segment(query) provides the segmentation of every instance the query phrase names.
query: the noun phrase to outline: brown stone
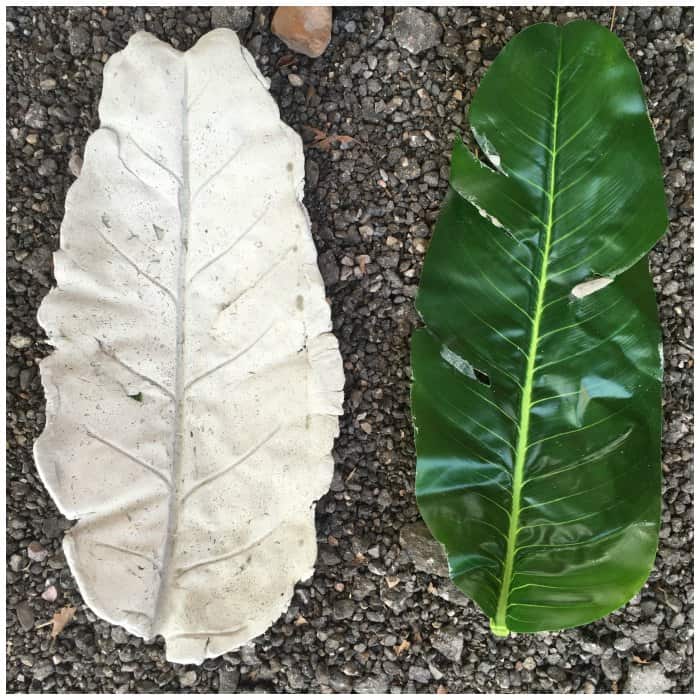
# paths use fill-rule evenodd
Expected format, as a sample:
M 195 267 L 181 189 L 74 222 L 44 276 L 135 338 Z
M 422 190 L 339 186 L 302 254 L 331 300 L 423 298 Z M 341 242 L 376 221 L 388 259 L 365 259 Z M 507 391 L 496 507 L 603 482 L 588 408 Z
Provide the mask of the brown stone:
M 325 6 L 293 7 L 285 6 L 277 9 L 273 18 L 271 28 L 273 33 L 283 41 L 290 49 L 313 58 L 320 56 L 325 50 L 331 40 L 332 16 L 332 8 Z

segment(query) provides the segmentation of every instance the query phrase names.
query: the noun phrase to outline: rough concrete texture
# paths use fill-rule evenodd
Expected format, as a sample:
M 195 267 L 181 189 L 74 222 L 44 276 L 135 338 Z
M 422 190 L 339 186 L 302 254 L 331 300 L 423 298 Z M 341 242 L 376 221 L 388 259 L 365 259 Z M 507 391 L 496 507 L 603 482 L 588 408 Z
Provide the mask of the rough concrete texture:
M 464 111 L 488 65 L 509 38 L 530 23 L 588 17 L 609 26 L 612 8 L 425 8 L 443 27 L 439 44 L 413 56 L 397 45 L 391 28 L 396 8 L 336 8 L 331 45 L 318 60 L 295 55 L 268 31 L 272 8 L 258 9 L 238 33 L 271 83 L 284 120 L 317 146 L 307 148 L 306 197 L 347 376 L 345 411 L 335 449 L 335 476 L 330 492 L 318 505 L 319 556 L 315 576 L 299 586 L 289 611 L 255 643 L 195 668 L 166 663 L 160 638 L 147 643 L 95 618 L 81 601 L 60 550 L 65 526 L 41 485 L 32 462 L 31 444 L 44 425 L 44 404 L 35 361 L 50 352 L 35 321 L 36 308 L 52 284 L 51 252 L 57 247 L 64 200 L 89 133 L 95 129 L 103 63 L 134 31 L 145 28 L 184 50 L 213 26 L 211 8 L 11 8 L 8 13 L 8 468 L 7 683 L 10 691 L 172 692 L 299 691 L 601 692 L 643 688 L 648 692 L 692 690 L 692 385 L 693 163 L 692 70 L 693 9 L 617 7 L 615 28 L 640 68 L 660 144 L 670 217 L 669 231 L 650 256 L 664 333 L 665 397 L 663 520 L 657 564 L 642 592 L 624 608 L 595 623 L 561 633 L 494 639 L 482 614 L 444 578 L 418 569 L 410 557 L 431 548 L 402 545 L 400 529 L 419 520 L 413 493 L 414 456 L 409 409 L 409 337 L 418 320 L 412 305 L 431 231 L 447 186 L 449 154 L 454 133 L 468 134 Z M 79 608 L 73 621 L 52 644 L 47 628 L 34 629 L 65 604 Z M 59 594 L 53 603 L 40 596 L 52 584 Z M 314 130 L 355 139 L 325 140 Z

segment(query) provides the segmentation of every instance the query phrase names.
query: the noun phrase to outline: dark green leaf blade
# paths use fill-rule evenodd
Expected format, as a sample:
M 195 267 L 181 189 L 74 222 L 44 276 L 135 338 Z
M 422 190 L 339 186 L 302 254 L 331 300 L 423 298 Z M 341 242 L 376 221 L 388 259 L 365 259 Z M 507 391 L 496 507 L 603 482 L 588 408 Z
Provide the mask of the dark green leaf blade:
M 661 390 L 660 336 L 654 296 L 645 255 L 666 228 L 666 214 L 659 159 L 638 73 L 616 36 L 592 22 L 574 22 L 562 28 L 539 24 L 524 31 L 503 50 L 479 86 L 470 111 L 471 129 L 496 170 L 480 165 L 459 141 L 454 148 L 450 189 L 435 230 L 416 304 L 427 326 L 414 333 L 412 398 L 418 456 L 416 490 L 420 511 L 434 535 L 447 548 L 452 579 L 487 613 L 496 634 L 558 629 L 587 623 L 623 605 L 641 587 L 653 563 L 659 527 Z

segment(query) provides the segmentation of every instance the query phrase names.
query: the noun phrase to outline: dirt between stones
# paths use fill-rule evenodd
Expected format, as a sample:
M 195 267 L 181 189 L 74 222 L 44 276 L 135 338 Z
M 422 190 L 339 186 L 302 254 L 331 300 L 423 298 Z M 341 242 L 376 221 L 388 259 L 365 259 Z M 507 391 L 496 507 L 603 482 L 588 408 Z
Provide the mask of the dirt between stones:
M 449 151 L 455 133 L 469 139 L 464 110 L 487 67 L 508 39 L 530 23 L 588 18 L 609 26 L 612 8 L 425 8 L 440 25 L 422 21 L 439 43 L 415 55 L 399 47 L 391 31 L 395 8 L 335 8 L 331 44 L 318 60 L 292 54 L 269 30 L 272 8 L 68 8 L 8 8 L 7 373 L 8 400 L 7 685 L 10 692 L 239 691 L 586 692 L 620 690 L 690 692 L 692 688 L 692 368 L 693 180 L 692 49 L 694 17 L 692 8 L 617 8 L 614 27 L 640 69 L 660 145 L 670 217 L 669 231 L 650 256 L 663 327 L 665 368 L 664 507 L 659 554 L 648 584 L 631 603 L 599 622 L 561 633 L 494 639 L 482 614 L 443 577 L 444 566 L 419 539 L 421 528 L 401 529 L 419 520 L 413 493 L 414 456 L 409 409 L 409 337 L 418 320 L 413 305 L 423 259 L 447 184 Z M 194 668 L 166 663 L 161 640 L 145 642 L 96 618 L 84 605 L 63 557 L 60 538 L 68 523 L 60 517 L 36 475 L 30 448 L 44 423 L 44 400 L 35 362 L 50 351 L 35 320 L 37 307 L 52 284 L 51 252 L 56 249 L 66 192 L 74 178 L 87 137 L 96 128 L 103 62 L 142 28 L 184 50 L 215 25 L 234 27 L 271 83 L 284 120 L 312 142 L 318 134 L 353 137 L 307 149 L 306 201 L 347 375 L 345 412 L 335 450 L 336 471 L 331 490 L 318 506 L 319 557 L 313 579 L 300 584 L 289 611 L 253 644 Z M 48 628 L 34 629 L 65 605 L 78 608 L 73 622 L 52 643 Z M 59 594 L 54 601 L 40 597 L 52 585 Z

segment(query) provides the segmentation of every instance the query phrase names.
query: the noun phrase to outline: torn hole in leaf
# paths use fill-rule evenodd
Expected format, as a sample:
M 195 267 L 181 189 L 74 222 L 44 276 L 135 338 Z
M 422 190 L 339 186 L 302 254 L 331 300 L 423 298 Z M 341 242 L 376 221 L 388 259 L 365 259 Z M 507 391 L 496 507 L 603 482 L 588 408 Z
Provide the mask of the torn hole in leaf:
M 491 383 L 490 378 L 488 374 L 478 369 L 474 368 L 474 373 L 475 377 L 480 383 L 490 387 Z
M 465 360 L 460 356 L 455 353 L 449 348 L 447 346 L 443 345 L 440 350 L 441 357 L 450 365 L 460 373 L 471 379 L 476 379 L 473 367 Z
M 473 380 L 475 380 L 487 386 L 491 386 L 490 378 L 488 374 L 474 367 L 466 360 L 443 344 L 440 351 L 441 358 L 444 360 L 461 374 Z
M 494 216 L 489 213 L 482 207 L 478 204 L 475 198 L 469 198 L 468 200 L 477 210 L 481 216 L 487 220 L 497 228 L 507 231 L 506 227 Z
M 503 175 L 508 176 L 501 168 L 501 158 L 494 145 L 490 142 L 486 136 L 472 127 L 473 134 L 483 153 L 495 170 Z
M 613 279 L 608 277 L 596 277 L 578 284 L 572 288 L 571 293 L 572 296 L 578 299 L 583 298 L 607 286 L 614 281 Z

